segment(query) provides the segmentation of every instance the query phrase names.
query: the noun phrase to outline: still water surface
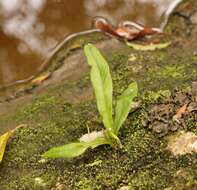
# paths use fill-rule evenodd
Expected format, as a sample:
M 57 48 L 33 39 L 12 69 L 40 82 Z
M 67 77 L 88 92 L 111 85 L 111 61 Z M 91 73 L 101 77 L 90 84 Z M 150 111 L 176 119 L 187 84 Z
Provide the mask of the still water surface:
M 94 16 L 101 16 L 105 17 L 114 24 L 124 20 L 129 20 L 153 27 L 162 27 L 166 21 L 167 15 L 171 10 L 180 0 L 49 0 L 0 0 L 0 86 L 11 84 L 17 81 L 25 79 L 35 74 L 45 58 L 46 58 L 58 42 L 62 40 L 66 35 L 91 28 L 91 22 Z

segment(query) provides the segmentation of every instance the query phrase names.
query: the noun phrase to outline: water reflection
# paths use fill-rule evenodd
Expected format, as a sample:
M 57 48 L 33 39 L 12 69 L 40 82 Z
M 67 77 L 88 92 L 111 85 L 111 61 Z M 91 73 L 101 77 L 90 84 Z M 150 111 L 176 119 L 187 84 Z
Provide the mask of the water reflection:
M 179 0 L 65 0 L 52 0 L 48 1 L 44 0 L 1 0 L 0 3 L 0 78 L 0 85 L 12 83 L 16 81 L 25 79 L 34 74 L 44 59 L 57 43 L 60 40 L 67 34 L 90 28 L 91 21 L 94 16 L 103 16 L 109 19 L 111 22 L 116 23 L 122 20 L 132 20 L 150 26 L 159 27 L 165 21 L 165 14 L 169 9 L 170 5 L 174 6 Z

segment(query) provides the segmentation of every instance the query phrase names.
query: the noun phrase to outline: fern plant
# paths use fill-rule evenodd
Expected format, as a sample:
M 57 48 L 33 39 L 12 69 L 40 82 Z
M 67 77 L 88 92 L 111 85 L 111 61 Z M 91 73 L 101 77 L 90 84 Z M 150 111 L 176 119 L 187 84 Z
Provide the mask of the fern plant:
M 93 149 L 101 145 L 108 144 L 112 146 L 117 145 L 121 146 L 121 143 L 118 137 L 118 133 L 123 123 L 126 119 L 129 113 L 133 100 L 137 96 L 138 88 L 136 82 L 131 83 L 128 87 L 118 98 L 116 102 L 115 111 L 115 116 L 113 119 L 112 98 L 112 81 L 110 71 L 108 64 L 96 47 L 91 44 L 87 44 L 84 48 L 84 51 L 87 58 L 88 63 L 91 67 L 91 74 L 90 72 L 92 86 L 93 86 L 95 97 L 96 97 L 97 107 L 102 119 L 103 124 L 106 129 L 99 131 L 95 131 L 91 133 L 83 135 L 77 142 L 73 142 L 62 146 L 52 148 L 43 154 L 44 157 L 53 158 L 71 158 L 76 157 L 82 154 L 89 148 Z

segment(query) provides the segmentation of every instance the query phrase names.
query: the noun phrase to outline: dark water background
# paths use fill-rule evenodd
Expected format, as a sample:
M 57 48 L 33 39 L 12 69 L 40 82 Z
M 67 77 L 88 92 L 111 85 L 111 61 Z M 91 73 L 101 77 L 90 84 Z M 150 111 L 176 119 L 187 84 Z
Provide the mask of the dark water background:
M 167 16 L 171 9 L 179 0 L 48 0 L 1 0 L 0 3 L 0 86 L 7 85 L 27 78 L 33 75 L 37 72 L 39 67 L 47 56 L 53 49 L 57 43 L 63 39 L 65 35 L 91 28 L 91 22 L 94 16 L 104 16 L 114 24 L 124 20 L 131 20 L 148 26 L 157 27 L 161 27 L 165 24 Z

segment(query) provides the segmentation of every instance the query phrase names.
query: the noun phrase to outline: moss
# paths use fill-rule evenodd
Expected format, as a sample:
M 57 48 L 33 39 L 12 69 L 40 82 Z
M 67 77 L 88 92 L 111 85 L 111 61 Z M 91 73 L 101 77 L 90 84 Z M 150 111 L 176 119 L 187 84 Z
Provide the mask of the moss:
M 36 115 L 40 112 L 43 111 L 47 111 L 47 112 L 52 109 L 55 108 L 53 107 L 59 103 L 59 102 L 54 96 L 44 95 L 44 96 L 37 98 L 36 96 L 33 100 L 32 103 L 26 106 L 20 114 L 20 115 L 18 119 L 22 120 L 22 118 L 29 118 L 33 116 L 31 115 Z
M 92 130 L 99 129 L 101 123 L 96 112 L 95 102 L 89 102 L 81 105 L 75 105 L 65 104 L 60 117 L 60 112 L 52 114 L 59 118 L 46 121 L 42 121 L 38 119 L 37 128 L 31 127 L 18 130 L 13 139 L 6 152 L 1 171 L 0 179 L 0 186 L 9 189 L 49 189 L 55 186 L 58 177 L 62 183 L 66 185 L 67 189 L 116 189 L 125 184 L 129 184 L 134 189 L 163 189 L 174 185 L 174 180 L 178 184 L 184 181 L 191 185 L 195 184 L 192 173 L 187 172 L 187 176 L 177 179 L 176 172 L 180 170 L 191 168 L 195 158 L 186 155 L 186 159 L 178 158 L 178 160 L 165 150 L 166 144 L 165 140 L 160 139 L 149 131 L 141 127 L 140 119 L 143 114 L 144 110 L 139 110 L 128 118 L 125 124 L 125 129 L 121 131 L 120 137 L 124 147 L 123 149 L 113 149 L 108 146 L 103 146 L 91 151 L 87 151 L 82 157 L 70 161 L 61 159 L 54 160 L 42 161 L 41 154 L 50 147 L 63 144 L 72 141 L 87 131 L 85 125 L 89 120 L 88 124 Z M 34 182 L 37 177 L 41 178 L 45 186 L 40 186 Z M 95 160 L 101 160 L 100 165 L 90 166 Z M 9 175 L 14 169 L 18 176 Z M 38 114 L 38 108 L 30 114 Z M 152 93 L 154 98 L 159 97 L 157 93 Z M 164 91 L 160 94 L 166 94 Z M 7 182 L 8 178 L 10 182 Z
M 149 104 L 151 103 L 155 103 L 159 101 L 160 100 L 170 97 L 171 93 L 169 90 L 160 90 L 157 92 L 151 91 L 147 91 L 143 97 L 141 98 L 143 99 L 145 103 Z
M 77 190 L 92 190 L 92 183 L 94 183 L 86 178 L 85 178 L 83 179 L 82 179 L 78 182 L 76 184 L 74 188 Z
M 193 114 L 187 115 L 185 117 L 186 124 L 188 128 L 188 130 L 189 130 L 193 131 L 197 136 L 197 117 L 195 111 Z

